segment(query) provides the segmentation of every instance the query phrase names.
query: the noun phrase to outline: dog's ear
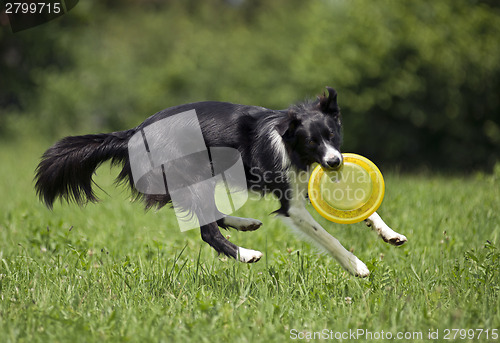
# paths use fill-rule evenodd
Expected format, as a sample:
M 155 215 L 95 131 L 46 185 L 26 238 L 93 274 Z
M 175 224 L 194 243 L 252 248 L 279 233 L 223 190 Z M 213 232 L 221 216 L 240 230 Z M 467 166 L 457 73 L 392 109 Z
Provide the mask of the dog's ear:
M 288 113 L 288 116 L 283 118 L 275 127 L 275 128 L 279 135 L 283 137 L 288 133 L 294 132 L 296 128 L 301 124 L 300 119 L 298 119 L 296 115 L 292 113 Z
M 322 96 L 318 97 L 319 103 L 319 108 L 323 113 L 337 116 L 340 112 L 340 110 L 337 103 L 337 93 L 334 89 L 330 87 L 326 87 L 328 91 L 328 95 L 327 97 L 324 93 Z

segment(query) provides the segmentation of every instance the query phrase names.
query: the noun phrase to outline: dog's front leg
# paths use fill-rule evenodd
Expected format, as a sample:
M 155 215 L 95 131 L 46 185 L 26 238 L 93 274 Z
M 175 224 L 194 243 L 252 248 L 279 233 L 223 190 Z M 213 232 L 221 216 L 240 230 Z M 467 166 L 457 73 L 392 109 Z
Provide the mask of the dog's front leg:
M 297 229 L 303 233 L 315 243 L 324 249 L 329 253 L 340 263 L 342 267 L 355 276 L 364 277 L 368 276 L 370 272 L 364 263 L 353 254 L 345 249 L 337 239 L 332 236 L 318 224 L 304 206 L 297 206 L 289 209 L 288 213 L 289 217 L 283 217 L 283 220 L 290 226 Z
M 222 253 L 233 258 L 245 263 L 249 263 L 256 262 L 262 257 L 262 253 L 259 251 L 257 251 L 240 247 L 227 240 L 221 233 L 216 222 L 215 222 L 200 226 L 202 239 L 215 249 L 218 253 Z
M 398 233 L 392 230 L 382 219 L 376 212 L 369 217 L 365 220 L 367 226 L 372 228 L 372 230 L 376 231 L 378 234 L 384 241 L 396 246 L 402 245 L 407 242 L 407 238 L 405 236 Z
M 218 225 L 224 228 L 231 227 L 236 229 L 239 231 L 252 231 L 256 230 L 261 227 L 262 223 L 258 220 L 251 218 L 245 218 L 237 217 L 226 215 L 221 219 L 217 221 Z

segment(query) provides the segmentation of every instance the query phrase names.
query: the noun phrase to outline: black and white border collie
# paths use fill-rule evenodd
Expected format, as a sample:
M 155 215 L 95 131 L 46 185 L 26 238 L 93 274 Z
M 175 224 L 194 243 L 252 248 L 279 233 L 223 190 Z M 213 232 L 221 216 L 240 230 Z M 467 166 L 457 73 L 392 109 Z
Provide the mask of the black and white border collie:
M 207 147 L 230 147 L 238 150 L 241 154 L 249 188 L 276 195 L 282 206 L 275 212 L 285 223 L 299 231 L 330 254 L 351 274 L 362 277 L 369 275 L 367 266 L 344 247 L 314 220 L 306 209 L 307 195 L 307 184 L 312 166 L 318 164 L 327 169 L 338 169 L 343 162 L 340 150 L 341 140 L 341 120 L 336 91 L 328 87 L 328 95 L 323 94 L 314 101 L 308 101 L 292 106 L 285 110 L 271 110 L 266 108 L 221 102 L 199 102 L 168 108 L 155 114 L 135 128 L 124 131 L 102 134 L 66 137 L 47 150 L 36 170 L 36 192 L 50 209 L 57 198 L 82 204 L 88 201 L 98 201 L 91 187 L 93 174 L 99 165 L 107 160 L 123 166 L 117 180 L 127 182 L 134 191 L 134 184 L 128 151 L 128 142 L 133 135 L 152 123 L 176 114 L 195 109 L 205 142 Z M 221 234 L 219 227 L 246 231 L 257 230 L 263 224 L 256 219 L 242 218 L 221 214 L 221 219 L 200 227 L 202 239 L 219 252 L 245 263 L 256 262 L 263 256 L 261 252 L 240 247 L 229 241 Z M 391 230 L 375 212 L 366 220 L 366 224 L 378 233 L 383 240 L 394 245 L 401 245 L 407 241 L 406 237 Z M 170 193 L 159 195 L 137 194 L 144 200 L 146 207 L 161 207 L 171 202 Z M 200 205 L 194 196 L 188 203 L 188 210 L 197 215 Z

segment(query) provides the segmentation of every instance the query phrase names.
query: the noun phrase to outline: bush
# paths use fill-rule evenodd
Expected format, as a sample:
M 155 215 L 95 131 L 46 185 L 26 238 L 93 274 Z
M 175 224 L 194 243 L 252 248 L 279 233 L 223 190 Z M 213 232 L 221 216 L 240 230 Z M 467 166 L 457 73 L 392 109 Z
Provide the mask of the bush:
M 328 85 L 337 88 L 344 116 L 345 136 L 344 150 L 362 153 L 379 164 L 398 164 L 408 169 L 420 166 L 463 171 L 490 168 L 498 158 L 500 150 L 499 89 L 500 61 L 500 13 L 495 4 L 445 0 L 431 2 L 351 1 L 326 0 L 320 1 L 245 1 L 167 2 L 147 1 L 146 10 L 131 0 L 118 9 L 115 2 L 83 1 L 62 19 L 35 33 L 57 35 L 57 47 L 70 58 L 70 69 L 48 68 L 42 63 L 32 63 L 30 77 L 37 84 L 35 101 L 26 102 L 25 110 L 36 129 L 54 136 L 74 132 L 118 130 L 137 125 L 147 116 L 166 107 L 186 102 L 211 99 L 279 108 L 318 94 Z

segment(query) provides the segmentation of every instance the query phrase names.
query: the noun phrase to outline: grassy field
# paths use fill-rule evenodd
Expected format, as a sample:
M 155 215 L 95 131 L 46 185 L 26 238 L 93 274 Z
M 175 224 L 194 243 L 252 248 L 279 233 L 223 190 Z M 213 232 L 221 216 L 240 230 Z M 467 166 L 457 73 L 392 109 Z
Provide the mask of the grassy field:
M 111 186 L 117 171 L 103 165 L 95 179 L 105 191 L 99 191 L 102 203 L 81 208 L 57 204 L 52 212 L 38 203 L 33 190 L 33 170 L 47 143 L 17 145 L 4 143 L 0 149 L 0 341 L 5 342 L 149 342 L 260 342 L 317 341 L 318 333 L 332 341 L 362 340 L 379 342 L 383 337 L 403 341 L 429 341 L 429 333 L 439 341 L 499 341 L 500 317 L 500 199 L 499 195 L 500 173 L 468 177 L 406 176 L 385 172 L 386 196 L 379 212 L 389 225 L 409 238 L 406 245 L 396 248 L 385 243 L 363 224 L 337 225 L 318 218 L 325 228 L 368 265 L 372 275 L 363 280 L 348 275 L 327 255 L 304 243 L 268 214 L 278 207 L 275 201 L 254 200 L 247 203 L 237 214 L 260 219 L 265 225 L 255 233 L 227 231 L 234 243 L 264 252 L 263 260 L 248 266 L 218 256 L 202 241 L 197 230 L 179 232 L 172 211 L 144 212 L 140 203 L 130 202 L 128 191 Z

